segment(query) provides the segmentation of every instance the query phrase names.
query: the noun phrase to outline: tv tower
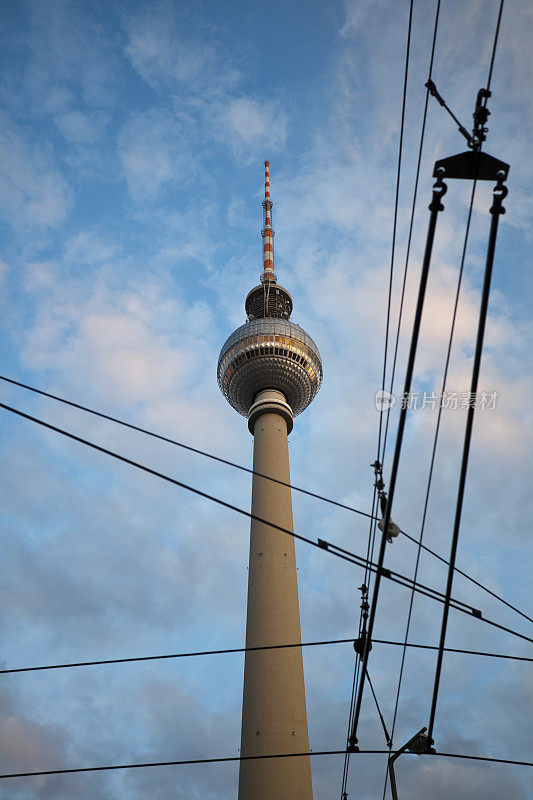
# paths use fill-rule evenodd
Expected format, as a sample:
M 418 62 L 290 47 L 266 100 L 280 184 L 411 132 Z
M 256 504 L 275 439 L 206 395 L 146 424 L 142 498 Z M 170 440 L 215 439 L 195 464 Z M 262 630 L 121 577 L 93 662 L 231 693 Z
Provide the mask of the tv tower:
M 265 198 L 263 204 L 263 270 L 260 284 L 250 291 L 245 302 L 247 321 L 230 336 L 222 347 L 218 363 L 218 383 L 228 402 L 248 420 L 248 427 L 254 438 L 252 514 L 291 531 L 293 526 L 288 447 L 287 438 L 293 427 L 293 419 L 311 403 L 322 382 L 322 364 L 317 346 L 302 328 L 289 320 L 292 310 L 292 299 L 287 290 L 277 284 L 273 255 L 272 203 L 270 197 L 269 164 L 265 161 Z M 245 661 L 241 741 L 241 757 L 309 752 L 309 748 L 302 652 L 300 647 L 246 652 Z M 253 519 L 251 523 L 246 640 L 246 647 L 301 643 L 301 637 L 294 538 Z M 313 800 L 309 755 L 292 758 L 244 760 L 240 762 L 239 800 Z M 267 476 L 283 483 L 277 483 L 262 476 Z

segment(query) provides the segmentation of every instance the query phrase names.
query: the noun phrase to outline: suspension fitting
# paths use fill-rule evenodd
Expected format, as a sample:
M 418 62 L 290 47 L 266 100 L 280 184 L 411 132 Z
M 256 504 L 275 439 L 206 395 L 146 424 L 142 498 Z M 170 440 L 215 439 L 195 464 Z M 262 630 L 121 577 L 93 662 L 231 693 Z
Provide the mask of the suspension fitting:
M 502 215 L 506 213 L 506 210 L 502 203 L 508 193 L 508 188 L 503 184 L 506 177 L 506 173 L 502 170 L 498 172 L 496 185 L 493 191 L 493 204 L 490 209 L 490 213 L 494 215 Z
M 440 211 L 444 210 L 444 205 L 440 202 L 447 191 L 447 186 L 443 180 L 445 173 L 444 167 L 438 167 L 435 171 L 436 181 L 433 187 L 433 192 L 432 201 L 429 206 L 429 211 Z

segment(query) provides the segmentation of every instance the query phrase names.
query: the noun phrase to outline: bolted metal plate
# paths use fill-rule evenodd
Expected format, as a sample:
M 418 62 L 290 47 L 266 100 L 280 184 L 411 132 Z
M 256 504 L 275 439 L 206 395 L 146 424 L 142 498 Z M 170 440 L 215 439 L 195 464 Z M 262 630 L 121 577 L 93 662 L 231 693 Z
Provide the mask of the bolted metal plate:
M 506 180 L 510 169 L 509 165 L 482 151 L 473 151 L 469 150 L 461 153 L 435 162 L 433 177 L 438 177 L 438 170 L 443 167 L 445 171 L 443 178 L 454 179 L 484 180 L 497 181 L 499 171 L 504 173 L 504 180 Z

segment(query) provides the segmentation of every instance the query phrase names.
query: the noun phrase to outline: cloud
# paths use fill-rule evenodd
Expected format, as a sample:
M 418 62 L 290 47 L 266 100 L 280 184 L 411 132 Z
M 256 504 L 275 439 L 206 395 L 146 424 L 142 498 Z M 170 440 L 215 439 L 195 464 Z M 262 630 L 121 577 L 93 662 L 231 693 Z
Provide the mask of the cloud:
M 243 96 L 230 101 L 220 113 L 220 118 L 223 128 L 232 145 L 235 155 L 253 158 L 259 149 L 277 150 L 284 146 L 287 135 L 288 118 L 284 111 L 276 104 L 268 101 L 260 102 L 248 97 Z
M 10 269 L 8 264 L 0 257 L 0 286 L 4 285 L 7 279 Z
M 177 117 L 155 109 L 133 117 L 121 130 L 118 142 L 118 150 L 130 192 L 137 202 L 148 202 L 157 200 L 162 191 L 169 186 L 182 187 L 188 184 L 199 172 L 199 164 L 190 142 L 191 130 Z
M 18 69 L 4 68 L 2 91 L 4 104 L 16 118 L 25 121 L 51 121 L 69 147 L 77 150 L 78 160 L 83 153 L 82 148 L 102 141 L 110 118 L 109 109 L 114 101 L 119 81 L 118 60 L 112 49 L 112 43 L 105 30 L 79 3 L 71 3 L 66 0 L 51 0 L 45 11 L 41 3 L 30 0 L 25 5 L 27 28 L 23 33 L 20 26 L 13 26 L 10 38 L 12 60 L 18 64 Z M 54 139 L 53 129 L 42 126 L 47 138 Z
M 64 138 L 76 144 L 92 144 L 103 136 L 105 128 L 109 120 L 109 115 L 97 112 L 89 113 L 85 113 L 78 110 L 74 110 L 59 114 L 56 116 L 56 123 Z
M 121 248 L 117 244 L 105 241 L 93 232 L 86 231 L 83 231 L 73 236 L 66 242 L 65 249 L 65 258 L 66 262 L 78 265 L 94 265 L 109 261 L 116 257 Z
M 186 91 L 186 96 L 204 93 L 210 95 L 225 91 L 236 83 L 241 76 L 231 64 L 231 59 L 226 52 L 222 57 L 215 42 L 183 35 L 183 29 L 187 23 L 179 17 L 187 13 L 183 8 L 178 12 L 177 7 L 170 3 L 158 2 L 139 14 L 125 16 L 123 21 L 128 37 L 125 51 L 133 67 L 150 86 L 159 91 Z
M 72 204 L 71 192 L 65 179 L 56 166 L 55 161 L 49 147 L 42 143 L 31 139 L 24 129 L 19 128 L 3 114 L 1 119 L 0 150 L 4 153 L 2 169 L 0 173 L 0 207 L 5 217 L 15 229 L 23 229 L 27 227 L 39 227 L 43 228 L 59 226 L 66 218 Z

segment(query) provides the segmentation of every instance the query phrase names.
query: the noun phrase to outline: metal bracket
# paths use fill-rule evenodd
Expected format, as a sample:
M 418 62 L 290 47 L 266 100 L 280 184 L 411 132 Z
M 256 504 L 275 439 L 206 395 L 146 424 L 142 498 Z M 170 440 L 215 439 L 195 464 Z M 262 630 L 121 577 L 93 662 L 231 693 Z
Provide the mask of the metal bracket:
M 466 151 L 435 162 L 433 177 L 439 177 L 439 170 L 444 170 L 443 178 L 452 179 L 484 180 L 493 181 L 498 180 L 499 173 L 503 173 L 503 180 L 507 179 L 510 166 L 504 162 L 482 151 Z
M 425 726 L 419 731 L 402 747 L 389 758 L 388 765 L 390 779 L 391 789 L 393 800 L 398 800 L 397 788 L 394 770 L 394 761 L 403 753 L 407 751 L 420 755 L 422 754 L 435 753 L 435 751 L 431 746 L 434 740 L 430 740 L 426 734 L 427 728 Z

